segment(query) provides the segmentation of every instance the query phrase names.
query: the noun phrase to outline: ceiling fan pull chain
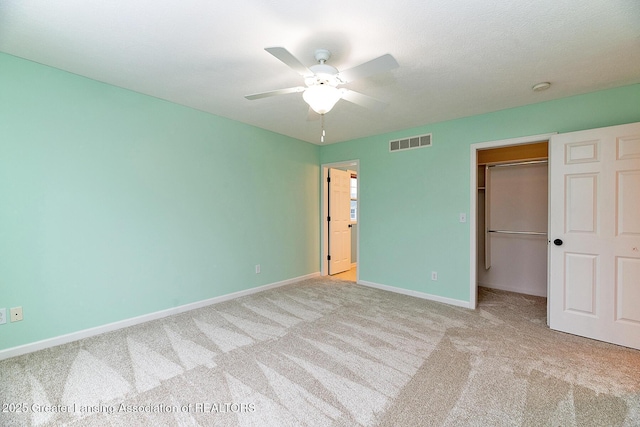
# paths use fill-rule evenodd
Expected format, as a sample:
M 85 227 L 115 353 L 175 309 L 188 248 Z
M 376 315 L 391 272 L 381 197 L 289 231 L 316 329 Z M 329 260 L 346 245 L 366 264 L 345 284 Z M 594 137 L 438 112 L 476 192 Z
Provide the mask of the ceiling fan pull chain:
M 324 120 L 325 115 L 323 113 L 321 116 L 321 137 L 320 142 L 323 143 L 324 143 L 325 137 Z

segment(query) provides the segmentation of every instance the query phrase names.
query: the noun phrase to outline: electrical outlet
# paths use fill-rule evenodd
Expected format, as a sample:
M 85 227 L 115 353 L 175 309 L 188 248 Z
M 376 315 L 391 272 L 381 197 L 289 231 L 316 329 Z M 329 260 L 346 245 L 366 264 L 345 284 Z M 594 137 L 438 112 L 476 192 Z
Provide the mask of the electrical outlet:
M 15 307 L 10 309 L 10 321 L 13 322 L 22 321 L 23 319 L 23 313 L 21 305 L 20 307 Z
M 260 264 L 257 264 L 255 267 L 255 272 L 256 274 L 260 274 L 261 272 L 261 268 Z
M 0 324 L 6 324 L 7 320 L 6 319 L 6 308 L 0 308 Z
M 433 281 L 437 281 L 438 279 L 438 273 L 434 271 L 432 271 L 431 274 L 431 280 Z
M 467 219 L 466 213 L 460 213 L 459 216 L 459 222 L 462 223 L 466 223 Z

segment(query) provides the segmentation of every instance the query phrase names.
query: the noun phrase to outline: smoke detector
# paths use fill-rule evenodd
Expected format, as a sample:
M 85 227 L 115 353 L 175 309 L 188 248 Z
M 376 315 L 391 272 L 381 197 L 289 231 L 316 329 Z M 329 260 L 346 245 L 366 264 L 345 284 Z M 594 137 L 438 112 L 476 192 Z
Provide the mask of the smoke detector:
M 532 88 L 533 91 L 538 92 L 546 90 L 550 88 L 551 84 L 550 82 L 540 82 L 542 83 L 535 84 Z

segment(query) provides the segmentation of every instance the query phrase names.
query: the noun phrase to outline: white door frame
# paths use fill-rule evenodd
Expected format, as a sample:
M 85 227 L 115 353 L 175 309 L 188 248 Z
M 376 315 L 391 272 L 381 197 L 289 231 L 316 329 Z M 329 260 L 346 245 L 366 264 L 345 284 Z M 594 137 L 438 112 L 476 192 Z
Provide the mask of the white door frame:
M 529 136 L 493 141 L 483 142 L 471 144 L 470 149 L 470 209 L 473 214 L 471 218 L 470 225 L 470 287 L 469 308 L 474 309 L 477 307 L 477 220 L 478 216 L 477 205 L 477 151 L 483 149 L 494 148 L 527 144 L 544 141 L 548 141 L 552 136 L 557 134 L 557 132 Z
M 321 237 L 320 242 L 321 246 L 320 250 L 321 262 L 321 276 L 326 276 L 329 270 L 327 261 L 328 249 L 326 219 L 328 215 L 327 196 L 328 198 L 328 182 L 327 184 L 328 170 L 331 168 L 348 168 L 357 172 L 358 178 L 358 186 L 360 189 L 360 180 L 359 159 L 328 163 L 322 164 L 320 168 L 321 177 L 320 226 Z M 360 256 L 360 238 L 361 232 L 360 227 L 360 191 L 358 191 L 357 207 L 358 217 L 358 229 L 356 241 L 356 262 L 359 266 Z M 360 268 L 356 269 L 357 282 L 359 281 L 360 273 Z

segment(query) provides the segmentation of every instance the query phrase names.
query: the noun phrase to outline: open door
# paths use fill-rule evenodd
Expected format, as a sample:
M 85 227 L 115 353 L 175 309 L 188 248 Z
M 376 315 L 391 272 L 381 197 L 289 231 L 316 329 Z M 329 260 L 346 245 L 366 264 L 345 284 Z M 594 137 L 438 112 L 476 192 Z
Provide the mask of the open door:
M 329 173 L 328 194 L 329 192 L 328 210 L 329 214 L 327 220 L 328 224 L 329 236 L 328 246 L 329 250 L 329 274 L 334 275 L 349 270 L 351 266 L 351 243 L 350 220 L 350 180 L 351 176 L 350 172 L 345 171 L 333 168 L 329 168 Z
M 553 329 L 633 348 L 640 349 L 640 123 L 631 124 L 557 135 L 552 137 L 550 143 L 549 304 L 549 326 Z

